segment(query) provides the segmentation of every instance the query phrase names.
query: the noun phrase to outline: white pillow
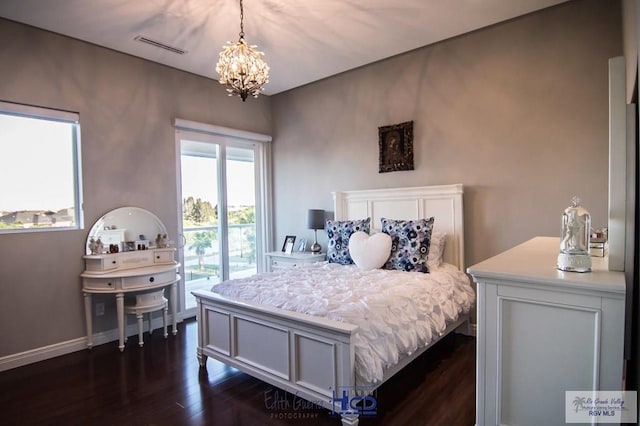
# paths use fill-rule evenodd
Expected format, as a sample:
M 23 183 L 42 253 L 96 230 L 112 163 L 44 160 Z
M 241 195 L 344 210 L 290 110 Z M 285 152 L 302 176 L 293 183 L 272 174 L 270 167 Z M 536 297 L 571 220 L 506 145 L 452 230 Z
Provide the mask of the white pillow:
M 446 232 L 434 232 L 431 237 L 431 239 L 427 262 L 429 270 L 437 269 L 441 265 L 443 261 L 443 255 L 445 247 L 447 236 Z
M 388 234 L 382 233 L 377 233 L 371 236 L 365 232 L 359 231 L 354 233 L 350 236 L 349 243 L 349 253 L 354 262 L 360 269 L 365 270 L 377 269 L 383 266 L 389 257 L 391 251 L 392 239 Z

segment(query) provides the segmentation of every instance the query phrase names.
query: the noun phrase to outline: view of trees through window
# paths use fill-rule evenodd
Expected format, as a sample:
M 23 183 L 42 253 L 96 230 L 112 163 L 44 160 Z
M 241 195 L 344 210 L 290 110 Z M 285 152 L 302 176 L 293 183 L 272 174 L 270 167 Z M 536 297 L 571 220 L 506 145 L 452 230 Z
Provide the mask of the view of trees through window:
M 188 281 L 212 276 L 219 277 L 219 262 L 205 262 L 205 255 L 209 254 L 215 257 L 219 255 L 218 238 L 218 208 L 207 201 L 190 196 L 183 200 L 183 224 L 185 231 L 187 254 L 191 253 L 197 257 L 197 264 L 190 262 L 186 270 Z M 231 273 L 241 270 L 246 269 L 245 264 L 255 265 L 255 206 L 239 206 L 228 212 L 229 240 L 229 252 Z

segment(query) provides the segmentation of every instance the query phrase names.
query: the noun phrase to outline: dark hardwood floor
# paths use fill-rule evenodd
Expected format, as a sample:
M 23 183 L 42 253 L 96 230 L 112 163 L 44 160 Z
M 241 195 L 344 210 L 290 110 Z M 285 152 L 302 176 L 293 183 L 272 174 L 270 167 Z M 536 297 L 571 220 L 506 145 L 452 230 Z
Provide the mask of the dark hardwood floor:
M 295 397 L 209 358 L 206 370 L 200 370 L 195 355 L 197 340 L 197 323 L 191 320 L 178 325 L 179 333 L 165 340 L 158 329 L 152 336 L 145 335 L 145 348 L 137 347 L 137 336 L 130 337 L 125 352 L 120 353 L 115 342 L 0 373 L 0 425 L 326 425 L 339 426 L 341 421 L 326 410 L 301 405 Z M 375 396 L 377 403 L 375 416 L 361 418 L 360 425 L 473 425 L 475 413 L 475 339 L 454 334 L 447 337 L 377 390 Z

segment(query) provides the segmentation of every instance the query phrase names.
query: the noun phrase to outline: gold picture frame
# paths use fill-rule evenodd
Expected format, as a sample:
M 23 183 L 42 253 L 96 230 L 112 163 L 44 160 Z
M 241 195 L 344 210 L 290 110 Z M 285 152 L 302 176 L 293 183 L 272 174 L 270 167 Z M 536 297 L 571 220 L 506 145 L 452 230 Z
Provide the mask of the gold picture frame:
M 379 127 L 379 173 L 408 170 L 414 170 L 413 153 L 413 121 L 409 121 L 402 123 Z

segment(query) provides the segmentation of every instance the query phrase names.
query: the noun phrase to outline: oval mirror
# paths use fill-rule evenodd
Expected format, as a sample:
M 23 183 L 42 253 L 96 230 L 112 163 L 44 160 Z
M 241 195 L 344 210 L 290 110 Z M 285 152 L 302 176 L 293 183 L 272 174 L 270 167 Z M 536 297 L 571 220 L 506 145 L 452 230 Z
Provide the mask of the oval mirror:
M 106 248 L 111 244 L 118 244 L 120 251 L 135 250 L 136 248 L 135 242 L 147 240 L 152 247 L 155 243 L 155 239 L 158 234 L 167 234 L 166 227 L 156 215 L 145 209 L 136 207 L 121 207 L 108 212 L 95 222 L 91 229 L 87 238 L 85 249 L 87 254 L 91 254 L 90 245 L 90 240 L 100 238 Z M 127 243 L 134 245 L 127 247 Z

